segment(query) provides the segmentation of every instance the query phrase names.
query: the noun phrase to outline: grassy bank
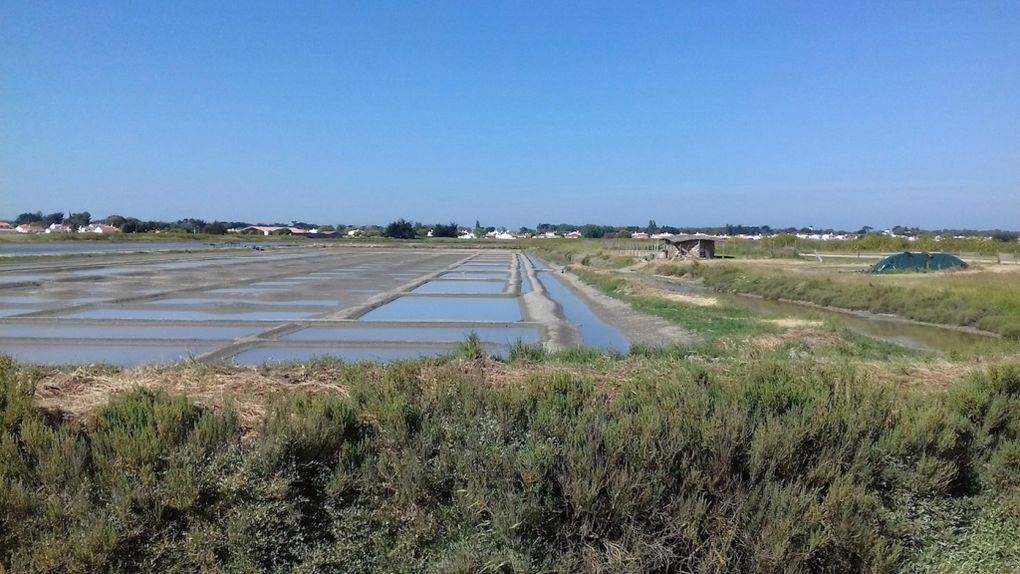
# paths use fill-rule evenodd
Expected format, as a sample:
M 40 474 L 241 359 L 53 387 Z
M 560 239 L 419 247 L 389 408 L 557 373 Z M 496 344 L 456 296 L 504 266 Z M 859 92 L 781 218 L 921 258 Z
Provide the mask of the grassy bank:
M 731 292 L 756 294 L 769 298 L 807 301 L 821 305 L 880 313 L 888 313 L 926 322 L 972 327 L 1000 334 L 1011 339 L 1020 339 L 1020 272 L 971 271 L 967 272 L 877 275 L 800 269 L 785 269 L 733 262 L 714 262 L 710 264 L 667 264 L 658 266 L 657 273 L 700 280 L 712 288 Z
M 97 571 L 476 572 L 586 571 L 591 572 L 751 572 L 946 571 L 1002 572 L 1015 568 L 1020 554 L 1014 535 L 1020 523 L 1020 369 L 1004 366 L 963 380 L 948 393 L 913 393 L 868 381 L 854 368 L 765 359 L 722 367 L 681 351 L 646 351 L 642 357 L 602 361 L 595 369 L 522 360 L 485 367 L 484 361 L 414 362 L 385 366 L 330 364 L 328 370 L 301 367 L 293 372 L 331 374 L 314 393 L 294 391 L 270 399 L 247 433 L 228 400 L 215 407 L 149 389 L 123 393 L 96 411 L 70 419 L 54 406 L 41 413 L 31 405 L 41 372 L 0 361 L 0 566 L 11 572 Z M 247 371 L 222 367 L 215 372 L 179 370 L 191 390 Z
M 627 303 L 637 311 L 660 317 L 694 331 L 709 341 L 724 338 L 747 337 L 776 330 L 748 311 L 724 306 L 699 306 L 675 302 L 660 297 L 635 295 L 630 288 L 630 282 L 626 277 L 595 272 L 582 266 L 570 266 L 570 271 L 592 286 L 604 293 Z

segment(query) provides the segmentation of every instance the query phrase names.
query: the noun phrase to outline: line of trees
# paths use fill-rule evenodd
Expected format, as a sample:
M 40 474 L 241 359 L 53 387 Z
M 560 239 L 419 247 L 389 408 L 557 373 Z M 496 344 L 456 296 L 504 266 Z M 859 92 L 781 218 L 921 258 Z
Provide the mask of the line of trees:
M 455 238 L 459 236 L 461 228 L 455 221 L 447 224 L 439 224 L 427 225 L 420 222 L 412 222 L 401 218 L 388 224 L 382 231 L 382 236 L 398 239 L 409 239 L 426 238 L 431 232 L 431 237 L 438 238 Z M 487 230 L 476 222 L 476 233 L 483 233 Z
M 536 228 L 537 233 L 553 232 L 563 234 L 579 231 L 584 238 L 610 238 L 627 237 L 636 232 L 656 233 L 725 235 L 729 236 L 742 235 L 779 235 L 816 234 L 842 235 L 864 237 L 887 237 L 882 232 L 870 226 L 864 226 L 855 232 L 830 228 L 797 227 L 774 228 L 768 225 L 753 225 L 727 224 L 722 226 L 680 227 L 665 225 L 661 226 L 651 219 L 647 226 L 615 226 L 591 224 L 578 225 L 563 223 L 556 224 L 546 223 L 539 223 Z M 990 238 L 996 242 L 1012 243 L 1020 240 L 1020 232 L 996 229 L 992 230 L 953 229 L 927 230 L 918 227 L 898 226 L 889 229 L 895 236 L 932 237 L 938 235 L 944 237 L 962 237 L 978 239 Z
M 645 226 L 617 226 L 594 224 L 540 223 L 533 229 L 522 227 L 518 230 L 523 233 L 543 233 L 552 232 L 563 234 L 579 231 L 584 238 L 617 238 L 628 237 L 634 232 L 661 233 L 701 233 L 715 235 L 746 235 L 809 234 L 854 235 L 860 238 L 883 237 L 882 232 L 866 225 L 855 231 L 838 230 L 830 228 L 796 227 L 774 228 L 768 225 L 726 224 L 722 226 L 680 227 L 659 224 L 653 219 Z M 252 224 L 241 221 L 208 221 L 196 218 L 187 218 L 174 221 L 145 220 L 113 214 L 104 219 L 94 220 L 89 212 L 55 212 L 46 214 L 41 211 L 20 213 L 14 220 L 14 225 L 35 224 L 47 227 L 53 224 L 61 224 L 74 229 L 94 223 L 102 223 L 119 228 L 125 233 L 166 232 L 199 233 L 223 235 L 231 228 L 243 228 Z M 384 227 L 368 226 L 369 234 L 404 239 L 426 237 L 430 231 L 433 237 L 451 238 L 458 236 L 461 228 L 454 222 L 430 225 L 399 219 Z M 1016 243 L 1020 238 L 1018 231 L 996 229 L 992 230 L 955 229 L 926 230 L 918 227 L 897 225 L 889 229 L 894 235 L 920 238 L 939 235 L 943 237 L 988 238 L 999 243 Z M 317 228 L 321 233 L 342 232 L 349 227 L 342 224 L 321 226 L 297 220 L 286 223 L 273 223 L 274 226 L 289 226 L 308 229 Z M 485 228 L 476 220 L 473 231 L 478 236 L 497 229 L 491 226 Z

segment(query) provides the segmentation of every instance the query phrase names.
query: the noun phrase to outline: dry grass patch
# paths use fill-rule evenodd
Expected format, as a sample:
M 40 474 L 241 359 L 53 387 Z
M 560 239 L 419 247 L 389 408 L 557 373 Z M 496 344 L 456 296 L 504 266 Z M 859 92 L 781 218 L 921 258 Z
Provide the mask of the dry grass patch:
M 813 320 L 793 318 L 783 318 L 779 319 L 769 319 L 764 321 L 779 327 L 788 329 L 805 328 L 818 328 L 824 326 L 824 322 L 819 320 Z
M 853 366 L 867 374 L 867 379 L 900 388 L 931 393 L 942 393 L 974 374 L 984 372 L 988 369 L 989 364 L 985 362 L 966 363 L 954 362 L 942 359 L 935 360 L 889 362 L 887 361 L 860 361 Z
M 813 349 L 835 346 L 843 342 L 842 338 L 835 332 L 803 327 L 799 328 L 792 328 L 788 326 L 784 326 L 787 330 L 777 333 L 766 333 L 747 338 L 742 341 L 751 348 L 773 350 L 791 343 L 802 343 Z M 793 322 L 797 320 L 789 320 Z
M 712 296 L 689 293 L 681 293 L 672 291 L 645 283 L 639 283 L 631 281 L 627 289 L 628 293 L 635 296 L 648 297 L 653 297 L 701 307 L 711 307 L 718 306 L 719 302 L 717 298 Z
M 70 370 L 55 369 L 43 375 L 36 385 L 34 405 L 52 418 L 86 426 L 91 416 L 113 398 L 137 389 L 160 390 L 172 395 L 179 394 L 186 395 L 198 404 L 218 409 L 230 406 L 237 412 L 245 430 L 250 431 L 263 419 L 270 396 L 281 391 L 346 394 L 346 389 L 337 383 L 337 378 L 329 369 L 310 364 L 297 364 L 290 366 L 224 366 L 193 364 L 141 367 L 120 370 L 98 367 L 75 367 Z
M 568 377 L 586 380 L 603 389 L 613 389 L 643 377 L 660 379 L 672 376 L 669 364 L 648 362 L 638 358 L 600 361 L 595 369 L 591 364 L 518 361 L 506 363 L 488 357 L 474 360 L 424 361 L 407 363 L 405 367 L 375 363 L 343 363 L 330 361 L 250 366 L 185 364 L 118 369 L 96 366 L 58 367 L 43 373 L 36 386 L 33 404 L 51 420 L 66 422 L 80 428 L 89 428 L 93 415 L 115 398 L 139 389 L 164 392 L 170 395 L 184 395 L 199 405 L 219 410 L 229 407 L 236 411 L 245 434 L 249 434 L 258 427 L 273 396 L 282 393 L 296 392 L 348 396 L 348 390 L 356 380 L 380 385 L 388 378 L 406 378 L 434 391 L 445 386 L 467 383 L 499 388 L 522 387 L 537 379 Z

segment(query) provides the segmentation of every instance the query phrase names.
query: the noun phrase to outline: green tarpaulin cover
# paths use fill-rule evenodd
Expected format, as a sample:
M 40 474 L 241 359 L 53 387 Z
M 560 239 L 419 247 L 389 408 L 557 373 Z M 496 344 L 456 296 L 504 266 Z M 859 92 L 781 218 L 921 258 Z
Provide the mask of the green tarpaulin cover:
M 967 263 L 955 256 L 944 253 L 912 252 L 904 252 L 884 258 L 872 267 L 872 273 L 878 273 L 896 270 L 940 270 L 956 268 L 967 268 Z

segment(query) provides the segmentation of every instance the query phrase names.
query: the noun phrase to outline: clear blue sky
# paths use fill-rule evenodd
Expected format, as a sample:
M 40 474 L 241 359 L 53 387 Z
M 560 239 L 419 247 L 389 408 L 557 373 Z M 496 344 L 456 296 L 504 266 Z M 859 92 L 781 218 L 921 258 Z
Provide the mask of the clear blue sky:
M 26 211 L 90 210 L 95 217 L 116 213 L 156 219 L 306 220 L 322 223 L 385 223 L 395 218 L 516 226 L 548 222 L 699 225 L 734 223 L 858 228 L 906 224 L 933 227 L 1020 228 L 1020 2 L 591 2 L 172 2 L 61 2 L 0 0 L 0 217 Z

